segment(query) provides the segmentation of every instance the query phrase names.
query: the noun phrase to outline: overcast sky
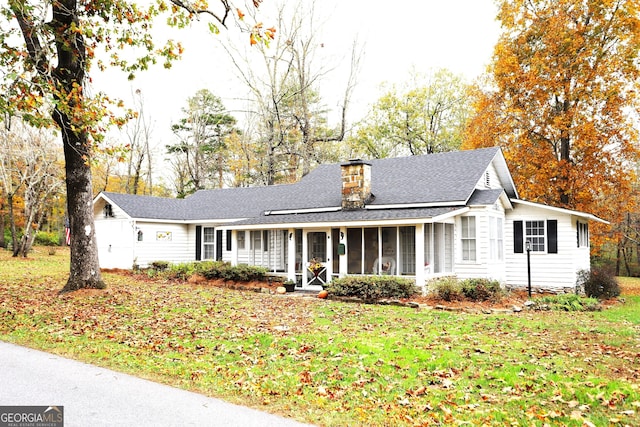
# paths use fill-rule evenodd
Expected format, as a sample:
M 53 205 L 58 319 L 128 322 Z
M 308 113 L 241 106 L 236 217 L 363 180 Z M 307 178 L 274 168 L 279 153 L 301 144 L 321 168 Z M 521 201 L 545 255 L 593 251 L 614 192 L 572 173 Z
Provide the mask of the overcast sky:
M 355 36 L 365 46 L 349 121 L 355 123 L 380 94 L 379 87 L 382 82 L 402 82 L 407 80 L 411 68 L 425 73 L 432 69 L 446 68 L 455 73 L 462 74 L 470 81 L 482 74 L 489 62 L 499 34 L 499 26 L 495 19 L 497 10 L 493 0 L 397 0 L 390 2 L 379 0 L 318 0 L 325 21 L 322 44 L 326 57 L 338 62 L 348 55 L 348 49 Z M 140 74 L 133 82 L 128 82 L 123 74 L 112 71 L 105 74 L 93 72 L 93 89 L 130 101 L 132 92 L 140 88 L 145 100 L 145 109 L 153 124 L 154 140 L 161 146 L 172 142 L 169 127 L 183 116 L 181 109 L 185 107 L 187 99 L 200 89 L 206 88 L 223 99 L 224 104 L 231 110 L 245 108 L 239 99 L 247 95 L 237 79 L 217 36 L 209 34 L 204 23 L 176 33 L 175 37 L 183 42 L 185 49 L 184 58 L 167 71 L 159 66 Z M 325 102 L 329 108 L 337 108 L 337 97 L 332 99 L 331 89 L 346 78 L 339 66 L 322 84 L 321 93 L 327 92 Z M 265 0 L 260 10 L 264 23 L 269 24 L 268 8 L 264 6 L 273 0 Z M 236 30 L 231 26 L 229 32 Z

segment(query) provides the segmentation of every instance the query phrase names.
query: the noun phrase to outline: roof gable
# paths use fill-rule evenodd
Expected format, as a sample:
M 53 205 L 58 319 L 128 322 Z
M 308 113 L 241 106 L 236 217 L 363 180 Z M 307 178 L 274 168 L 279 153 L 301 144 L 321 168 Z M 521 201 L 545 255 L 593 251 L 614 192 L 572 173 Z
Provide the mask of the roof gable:
M 101 196 L 106 201 L 117 206 L 125 212 L 130 218 L 143 218 L 173 220 L 186 220 L 188 209 L 184 199 L 167 198 L 107 192 L 101 192 L 94 200 L 94 205 Z

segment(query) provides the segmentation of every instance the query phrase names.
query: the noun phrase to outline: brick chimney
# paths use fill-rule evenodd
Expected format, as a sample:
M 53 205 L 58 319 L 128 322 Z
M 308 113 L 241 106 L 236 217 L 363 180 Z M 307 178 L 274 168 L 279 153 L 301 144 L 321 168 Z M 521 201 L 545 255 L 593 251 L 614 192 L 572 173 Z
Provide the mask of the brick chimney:
M 371 191 L 371 163 L 358 159 L 353 159 L 346 163 L 341 164 L 342 190 L 342 209 L 348 210 L 351 209 L 362 209 L 372 196 Z

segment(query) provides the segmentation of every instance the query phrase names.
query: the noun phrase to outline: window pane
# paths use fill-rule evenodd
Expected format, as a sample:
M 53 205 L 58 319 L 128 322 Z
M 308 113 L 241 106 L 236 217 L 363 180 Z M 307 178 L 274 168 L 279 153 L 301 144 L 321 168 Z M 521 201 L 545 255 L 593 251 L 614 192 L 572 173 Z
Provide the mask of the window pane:
M 531 250 L 535 252 L 544 252 L 546 248 L 545 241 L 545 221 L 527 221 L 525 228 L 525 241 L 529 241 L 531 245 Z
M 203 230 L 203 242 L 208 243 L 213 243 L 215 240 L 215 229 L 212 227 L 205 227 Z
M 326 262 L 327 257 L 326 253 L 327 237 L 325 232 L 309 232 L 307 236 L 308 244 L 308 261 L 315 259 L 322 263 Z
M 204 245 L 204 254 L 203 258 L 206 259 L 214 259 L 215 253 L 215 246 L 210 244 L 206 244 L 208 245 Z
M 444 233 L 445 254 L 445 259 L 444 272 L 453 272 L 454 256 L 454 224 L 444 224 Z
M 414 275 L 416 271 L 416 267 L 415 262 L 416 258 L 415 237 L 415 226 L 407 226 L 405 227 L 400 227 L 400 267 L 396 272 L 396 274 L 410 275 Z
M 362 229 L 358 228 L 351 228 L 347 230 L 348 263 L 348 274 L 362 274 Z
M 237 234 L 237 239 L 238 249 L 245 249 L 245 231 L 238 231 Z
M 462 257 L 463 261 L 476 261 L 475 217 L 470 216 L 468 217 L 461 217 L 461 235 Z
M 424 261 L 425 271 L 428 273 L 432 273 L 434 272 L 431 265 L 432 263 L 432 248 L 433 224 L 425 224 L 424 229 Z
M 397 231 L 397 227 L 386 227 L 382 229 L 382 255 L 395 258 L 397 253 L 396 247 L 397 245 L 397 236 L 396 238 Z
M 498 260 L 503 260 L 503 223 L 502 218 L 496 218 L 497 226 L 497 235 Z
M 378 228 L 364 228 L 364 248 L 365 254 L 364 259 L 365 273 L 373 273 L 373 268 L 374 262 L 378 257 Z

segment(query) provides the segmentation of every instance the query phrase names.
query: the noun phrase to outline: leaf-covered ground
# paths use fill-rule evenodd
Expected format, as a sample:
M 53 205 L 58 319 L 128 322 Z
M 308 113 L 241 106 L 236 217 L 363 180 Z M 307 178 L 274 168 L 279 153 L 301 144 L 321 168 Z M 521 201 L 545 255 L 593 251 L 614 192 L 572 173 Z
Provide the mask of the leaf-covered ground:
M 351 304 L 317 299 L 243 292 L 202 285 L 141 281 L 125 275 L 105 274 L 108 290 L 84 291 L 58 296 L 66 277 L 68 255 L 62 250 L 50 257 L 44 249 L 26 260 L 10 258 L 9 253 L 0 252 L 0 339 L 55 353 L 321 425 L 523 425 L 566 425 L 573 426 L 640 425 L 640 296 L 629 296 L 600 313 L 523 312 L 515 314 L 478 315 L 386 306 Z M 637 281 L 625 280 L 622 287 L 631 294 L 640 288 Z

